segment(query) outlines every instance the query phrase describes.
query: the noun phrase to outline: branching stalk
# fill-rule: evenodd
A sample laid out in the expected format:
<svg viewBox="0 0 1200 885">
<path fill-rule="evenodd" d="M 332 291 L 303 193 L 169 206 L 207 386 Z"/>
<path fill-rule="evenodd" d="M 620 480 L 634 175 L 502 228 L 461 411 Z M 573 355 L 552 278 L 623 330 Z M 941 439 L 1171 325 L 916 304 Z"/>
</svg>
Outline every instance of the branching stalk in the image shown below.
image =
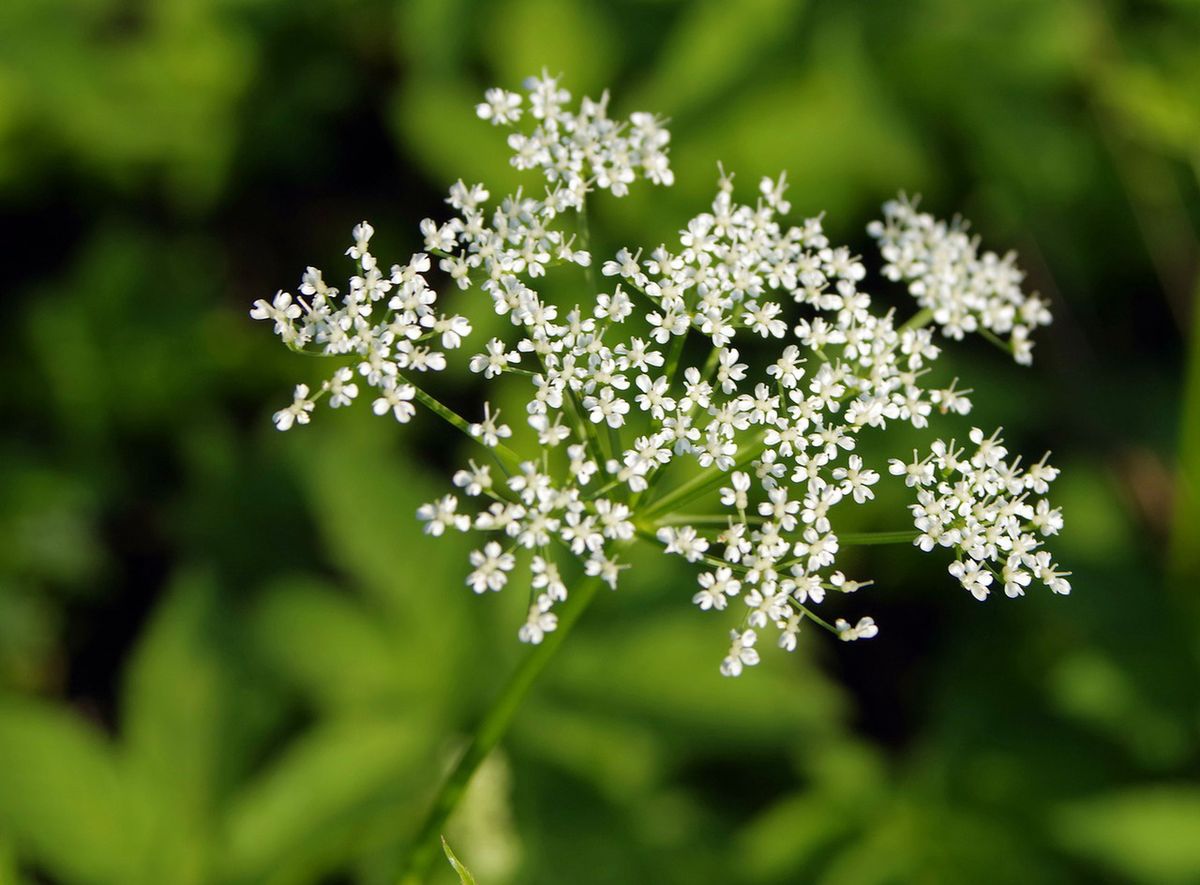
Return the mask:
<svg viewBox="0 0 1200 885">
<path fill-rule="evenodd" d="M 411 385 L 415 388 L 415 399 L 433 412 L 476 442 L 482 444 L 481 440 L 470 431 L 470 423 L 455 412 L 415 385 Z M 488 450 L 511 462 L 510 466 L 518 466 L 522 459 L 514 452 L 503 444 L 499 444 L 494 447 L 489 447 Z"/>
</svg>

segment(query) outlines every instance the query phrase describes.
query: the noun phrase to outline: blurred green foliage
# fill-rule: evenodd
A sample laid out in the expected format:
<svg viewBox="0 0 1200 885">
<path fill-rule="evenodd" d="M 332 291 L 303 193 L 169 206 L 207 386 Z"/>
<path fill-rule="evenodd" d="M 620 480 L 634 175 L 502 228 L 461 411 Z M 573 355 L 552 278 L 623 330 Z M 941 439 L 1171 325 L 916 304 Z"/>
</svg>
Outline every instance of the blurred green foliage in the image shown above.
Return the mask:
<svg viewBox="0 0 1200 885">
<path fill-rule="evenodd" d="M 245 316 L 250 301 L 293 283 L 306 263 L 336 269 L 351 224 L 369 216 L 396 255 L 419 245 L 415 227 L 454 178 L 487 180 L 494 194 L 520 185 L 497 135 L 472 117 L 479 92 L 547 67 L 577 93 L 613 88 L 616 106 L 671 116 L 678 186 L 598 204 L 600 248 L 665 239 L 710 199 L 719 159 L 746 185 L 786 167 L 798 213 L 825 211 L 833 234 L 866 250 L 861 228 L 879 202 L 904 187 L 945 215 L 961 208 L 994 247 L 1014 246 L 1058 315 L 1029 372 L 968 344 L 958 356 L 986 424 L 1003 422 L 1017 449 L 1055 448 L 1068 527 L 1060 557 L 1075 568 L 1073 597 L 976 604 L 956 590 L 934 558 L 875 548 L 861 558 L 884 633 L 864 649 L 815 641 L 734 683 L 716 675 L 713 623 L 687 606 L 688 579 L 657 559 L 594 607 L 471 790 L 447 837 L 480 882 L 1198 882 L 1200 870 L 1200 358 L 1184 373 L 1200 251 L 1200 8 L 1190 2 L 915 2 L 584 0 L 285 2 L 274 0 L 8 0 L 0 6 L 0 211 L 8 223 L 0 488 L 0 883 L 388 883 L 446 764 L 516 659 L 520 593 L 476 600 L 462 587 L 463 541 L 419 537 L 412 512 L 442 484 L 445 438 L 431 421 L 401 429 L 355 410 L 280 437 L 267 416 L 306 370 Z"/>
</svg>

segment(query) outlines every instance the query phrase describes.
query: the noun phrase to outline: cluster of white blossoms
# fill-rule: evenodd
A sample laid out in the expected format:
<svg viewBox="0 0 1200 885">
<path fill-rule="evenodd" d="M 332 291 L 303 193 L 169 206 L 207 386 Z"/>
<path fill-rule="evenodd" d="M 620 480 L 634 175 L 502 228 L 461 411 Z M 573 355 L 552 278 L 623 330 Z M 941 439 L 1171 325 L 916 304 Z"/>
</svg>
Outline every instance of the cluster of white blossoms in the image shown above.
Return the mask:
<svg viewBox="0 0 1200 885">
<path fill-rule="evenodd" d="M 1048 456 L 1022 471 L 1019 458 L 1006 462 L 1007 451 L 997 432 L 988 437 L 977 427 L 968 435 L 976 450 L 969 456 L 953 442 L 935 441 L 930 454 L 907 463 L 895 458 L 888 467 L 893 475 L 904 476 L 907 485 L 917 490 L 918 503 L 911 506 L 915 527 L 921 532 L 913 542 L 926 552 L 940 546 L 953 549 L 958 557 L 948 570 L 978 600 L 987 598 L 994 581 L 1010 597 L 1022 596 L 1034 576 L 1056 594 L 1070 593 L 1069 573 L 1059 569 L 1042 545 L 1042 538 L 1057 534 L 1063 526 L 1062 514 L 1043 497 L 1059 471 L 1047 463 Z"/>
<path fill-rule="evenodd" d="M 392 414 L 399 422 L 408 422 L 416 412 L 412 401 L 418 388 L 404 380 L 403 372 L 425 373 L 446 368 L 446 353 L 434 348 L 457 349 L 472 329 L 466 317 L 437 314 L 435 307 L 437 297 L 424 278 L 432 263 L 426 254 L 417 254 L 405 265 L 395 265 L 385 274 L 368 248 L 374 229 L 365 221 L 353 229 L 354 244 L 346 251 L 360 271 L 351 277 L 344 296 L 325 283 L 321 270 L 309 266 L 302 278 L 299 298 L 281 290 L 271 302 L 259 299 L 250 313 L 254 319 L 273 321 L 275 333 L 293 350 L 349 358 L 353 365 L 343 365 L 313 393 L 306 384 L 296 385 L 292 404 L 274 413 L 274 422 L 281 431 L 308 422 L 317 401 L 328 394 L 330 407 L 349 405 L 359 394 L 356 376 L 377 392 L 372 406 L 377 415 Z"/>
<path fill-rule="evenodd" d="M 1008 336 L 1008 345 L 1018 363 L 1031 364 L 1033 343 L 1029 336 L 1034 328 L 1052 322 L 1047 304 L 1036 295 L 1028 295 L 1020 289 L 1025 275 L 1017 266 L 1014 251 L 1002 257 L 990 251 L 979 254 L 979 239 L 968 236 L 966 223 L 958 220 L 950 224 L 918 211 L 914 203 L 902 197 L 884 204 L 884 220 L 871 223 L 867 231 L 879 241 L 887 279 L 905 282 L 921 307 L 929 310 L 945 335 L 961 341 L 965 333 L 978 331 L 996 336 Z"/>
<path fill-rule="evenodd" d="M 418 401 L 475 439 L 488 453 L 453 475 L 455 489 L 417 511 L 427 534 L 472 530 L 488 537 L 471 555 L 467 585 L 477 593 L 500 590 L 527 564 L 530 605 L 518 637 L 536 644 L 557 627 L 556 606 L 569 596 L 566 576 L 578 570 L 615 588 L 624 569 L 619 548 L 640 539 L 697 566 L 696 607 L 709 613 L 732 611 L 737 622 L 721 671 L 732 676 L 757 663 L 759 634 L 774 628 L 779 646 L 792 651 L 803 623 L 810 620 L 848 641 L 877 635 L 872 618 L 824 618 L 822 610 L 871 583 L 850 578 L 838 567 L 840 550 L 857 539 L 834 528 L 839 508 L 871 501 L 882 475 L 857 452 L 860 434 L 903 422 L 923 430 L 933 414 L 966 415 L 970 390 L 926 383 L 939 354 L 934 325 L 956 339 L 970 331 L 1010 335 L 1009 352 L 1028 362 L 1030 328 L 1050 321 L 1044 302 L 1023 293 L 1012 259 L 979 254 L 961 228 L 933 221 L 906 202 L 890 203 L 870 232 L 880 241 L 888 278 L 905 281 L 923 309 L 905 323 L 873 310 L 861 258 L 827 240 L 819 217 L 787 224 L 786 178 L 763 179 L 752 204 L 737 202 L 731 176 L 722 172 L 711 209 L 686 222 L 676 243 L 620 251 L 600 267 L 608 283 L 585 303 L 551 304 L 532 286 L 553 267 L 573 267 L 592 293 L 596 290 L 586 239 L 586 199 L 600 189 L 621 197 L 638 178 L 669 186 L 668 133 L 656 117 L 639 113 L 620 123 L 607 117 L 608 96 L 569 111 L 570 95 L 547 75 L 528 82 L 527 96 L 494 88 L 477 108 L 480 118 L 512 128 L 513 165 L 543 173 L 544 195 L 508 195 L 489 211 L 486 188 L 457 182 L 447 201 L 456 215 L 420 224 L 426 251 L 384 276 L 367 250 L 370 227 L 359 225 L 350 255 L 360 267 L 341 303 L 310 268 L 296 300 L 285 293 L 254 306 L 290 347 L 349 358 L 312 398 L 302 385 L 293 404 L 275 415 L 280 429 L 308 422 L 315 398 L 327 394 L 335 408 L 355 398 L 358 378 L 378 391 L 374 411 L 408 421 Z M 1036 577 L 1061 594 L 1070 587 L 1041 544 L 1061 527 L 1062 517 L 1040 497 L 1057 472 L 1043 460 L 1025 471 L 1007 461 L 998 437 L 971 431 L 978 451 L 966 460 L 952 443 L 934 442 L 931 456 L 889 466 L 918 491 L 914 530 L 901 537 L 927 551 L 941 545 L 956 552 L 951 572 L 979 599 L 996 580 L 1013 597 Z M 515 331 L 479 344 L 466 363 L 482 381 L 524 385 L 525 416 L 537 454 L 523 457 L 507 447 L 515 433 L 490 403 L 481 403 L 479 420 L 459 417 L 416 385 L 413 374 L 445 367 L 446 354 L 471 333 L 467 319 L 435 313 L 428 253 L 437 256 L 439 270 L 460 289 L 479 288 Z"/>
</svg>

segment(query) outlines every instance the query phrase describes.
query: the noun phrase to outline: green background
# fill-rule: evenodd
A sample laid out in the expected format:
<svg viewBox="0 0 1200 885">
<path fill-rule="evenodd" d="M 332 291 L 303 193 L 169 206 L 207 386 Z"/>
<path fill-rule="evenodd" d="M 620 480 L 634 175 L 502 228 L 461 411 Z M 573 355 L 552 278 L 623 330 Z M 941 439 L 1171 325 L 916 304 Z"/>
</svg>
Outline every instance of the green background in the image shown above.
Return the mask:
<svg viewBox="0 0 1200 885">
<path fill-rule="evenodd" d="M 833 237 L 873 257 L 863 229 L 882 201 L 905 188 L 942 216 L 962 210 L 993 249 L 1014 248 L 1057 316 L 1025 370 L 975 340 L 953 349 L 956 370 L 977 392 L 975 422 L 1003 426 L 1014 451 L 1053 449 L 1067 529 L 1053 549 L 1074 575 L 1074 594 L 976 603 L 947 577 L 942 559 L 892 547 L 858 551 L 846 564 L 879 583 L 854 599 L 883 626 L 878 639 L 849 646 L 810 634 L 794 656 L 773 655 L 738 681 L 717 675 L 723 627 L 688 604 L 694 578 L 660 556 L 647 559 L 589 611 L 447 830 L 457 853 L 483 883 L 1200 882 L 1200 511 L 1189 491 L 1200 476 L 1200 362 L 1189 356 L 1200 253 L 1200 6 L 1193 2 L 704 2 L 212 0 L 6 0 L 0 4 L 0 219 L 5 221 L 0 459 L 0 883 L 389 883 L 442 771 L 517 659 L 523 592 L 476 598 L 463 586 L 467 541 L 420 536 L 412 512 L 447 486 L 447 466 L 468 456 L 431 417 L 401 429 L 358 404 L 284 436 L 269 421 L 296 381 L 322 370 L 286 352 L 246 311 L 315 263 L 337 280 L 352 224 L 370 217 L 385 262 L 420 248 L 416 225 L 455 178 L 487 180 L 494 195 L 518 186 L 499 135 L 471 111 L 487 85 L 512 87 L 545 65 L 578 95 L 612 87 L 616 113 L 647 109 L 670 116 L 677 186 L 597 202 L 599 251 L 666 239 L 711 199 L 719 159 L 744 187 L 787 168 L 795 213 L 826 215 Z M 880 503 L 898 513 L 904 491 L 884 481 Z"/>
</svg>

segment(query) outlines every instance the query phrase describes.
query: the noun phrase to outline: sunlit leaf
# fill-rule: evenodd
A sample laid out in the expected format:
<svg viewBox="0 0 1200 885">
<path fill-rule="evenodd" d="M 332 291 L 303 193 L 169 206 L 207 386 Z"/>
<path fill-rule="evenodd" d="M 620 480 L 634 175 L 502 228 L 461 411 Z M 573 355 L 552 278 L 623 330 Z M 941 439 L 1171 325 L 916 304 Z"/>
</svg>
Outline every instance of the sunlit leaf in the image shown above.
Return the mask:
<svg viewBox="0 0 1200 885">
<path fill-rule="evenodd" d="M 405 718 L 380 719 L 362 718 L 319 725 L 295 741 L 271 763 L 267 771 L 246 786 L 229 809 L 222 832 L 220 858 L 223 875 L 235 881 L 264 879 L 273 875 L 282 880 L 288 871 L 318 868 L 343 855 L 375 813 L 403 798 L 414 814 L 412 791 L 428 777 L 425 770 L 430 750 L 428 739 Z"/>
<path fill-rule="evenodd" d="M 65 709 L 45 702 L 0 697 L 0 807 L 0 831 L 11 835 L 18 851 L 67 881 L 119 883 L 132 881 L 127 796 L 120 782 L 118 762 L 111 746 L 96 729 Z"/>
<path fill-rule="evenodd" d="M 1165 785 L 1160 787 L 1143 787 L 1093 796 L 1062 807 L 1053 816 L 1055 835 L 1065 848 L 1104 867 L 1113 873 L 1136 880 L 1161 883 L 1193 882 L 1200 867 L 1200 790 L 1190 785 Z"/>
</svg>

